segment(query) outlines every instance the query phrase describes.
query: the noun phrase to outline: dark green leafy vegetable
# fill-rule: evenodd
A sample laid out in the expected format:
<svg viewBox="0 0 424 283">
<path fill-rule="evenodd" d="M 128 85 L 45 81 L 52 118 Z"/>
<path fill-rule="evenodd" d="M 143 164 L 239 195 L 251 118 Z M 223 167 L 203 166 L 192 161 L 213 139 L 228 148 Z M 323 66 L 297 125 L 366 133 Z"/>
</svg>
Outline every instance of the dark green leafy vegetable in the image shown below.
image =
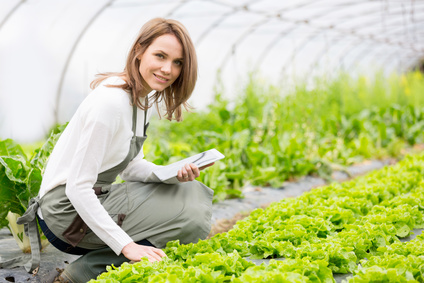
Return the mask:
<svg viewBox="0 0 424 283">
<path fill-rule="evenodd" d="M 21 249 L 25 252 L 29 252 L 30 248 L 28 238 L 24 235 L 22 225 L 16 225 L 16 219 L 27 210 L 30 199 L 38 195 L 42 179 L 42 171 L 47 163 L 48 158 L 55 144 L 61 133 L 66 126 L 66 124 L 56 128 L 41 148 L 36 149 L 32 157 L 28 158 L 21 146 L 10 139 L 0 140 L 0 228 L 8 226 L 12 232 Z"/>
</svg>

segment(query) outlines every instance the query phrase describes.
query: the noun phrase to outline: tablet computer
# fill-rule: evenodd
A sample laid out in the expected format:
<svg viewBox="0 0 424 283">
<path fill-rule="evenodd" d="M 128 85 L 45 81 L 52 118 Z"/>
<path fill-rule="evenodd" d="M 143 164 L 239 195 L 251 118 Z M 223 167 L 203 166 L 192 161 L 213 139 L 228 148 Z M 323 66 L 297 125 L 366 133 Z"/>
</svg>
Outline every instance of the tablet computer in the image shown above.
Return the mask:
<svg viewBox="0 0 424 283">
<path fill-rule="evenodd" d="M 191 163 L 195 164 L 198 168 L 209 164 L 224 158 L 225 156 L 216 149 L 211 149 L 206 151 L 184 159 L 174 163 L 162 167 L 152 172 L 162 181 L 165 181 L 174 177 L 177 176 L 178 171 L 186 164 Z"/>
</svg>

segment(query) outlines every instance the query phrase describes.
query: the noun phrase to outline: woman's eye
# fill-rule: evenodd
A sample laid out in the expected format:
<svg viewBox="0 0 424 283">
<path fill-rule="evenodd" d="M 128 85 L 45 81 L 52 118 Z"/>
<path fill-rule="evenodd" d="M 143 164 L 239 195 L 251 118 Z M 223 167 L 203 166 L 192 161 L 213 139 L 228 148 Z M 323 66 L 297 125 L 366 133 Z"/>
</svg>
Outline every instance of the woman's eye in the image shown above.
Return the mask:
<svg viewBox="0 0 424 283">
<path fill-rule="evenodd" d="M 175 64 L 178 66 L 182 66 L 182 61 L 178 61 L 180 60 L 176 61 L 175 60 Z"/>
<path fill-rule="evenodd" d="M 161 59 L 162 59 L 165 57 L 161 54 L 156 54 L 157 57 Z"/>
</svg>

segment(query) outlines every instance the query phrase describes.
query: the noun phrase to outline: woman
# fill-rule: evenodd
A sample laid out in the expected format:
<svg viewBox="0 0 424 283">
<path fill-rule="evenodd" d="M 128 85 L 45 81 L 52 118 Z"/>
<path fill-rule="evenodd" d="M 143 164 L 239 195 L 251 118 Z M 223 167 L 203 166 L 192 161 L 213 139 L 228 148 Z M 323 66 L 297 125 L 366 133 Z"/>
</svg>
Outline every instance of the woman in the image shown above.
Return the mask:
<svg viewBox="0 0 424 283">
<path fill-rule="evenodd" d="M 64 269 L 62 280 L 72 282 L 85 282 L 105 271 L 106 264 L 118 266 L 125 261 L 137 261 L 146 256 L 150 262 L 157 261 L 166 256 L 162 250 L 168 241 L 179 239 L 181 243 L 195 242 L 206 237 L 209 233 L 211 221 L 211 207 L 213 191 L 196 180 L 201 169 L 190 163 L 179 170 L 176 178 L 163 184 L 152 172 L 159 167 L 143 159 L 142 146 L 144 142 L 152 105 L 163 101 L 166 119 L 181 121 L 182 107 L 188 108 L 187 101 L 193 91 L 197 76 L 197 61 L 194 47 L 186 29 L 177 21 L 157 18 L 145 23 L 129 52 L 124 72 L 102 74 L 92 83 L 93 91 L 81 104 L 57 143 L 49 159 L 39 194 L 37 216 L 43 232 L 53 245 L 64 252 L 84 255 Z M 125 183 L 111 185 L 119 173 Z"/>
</svg>

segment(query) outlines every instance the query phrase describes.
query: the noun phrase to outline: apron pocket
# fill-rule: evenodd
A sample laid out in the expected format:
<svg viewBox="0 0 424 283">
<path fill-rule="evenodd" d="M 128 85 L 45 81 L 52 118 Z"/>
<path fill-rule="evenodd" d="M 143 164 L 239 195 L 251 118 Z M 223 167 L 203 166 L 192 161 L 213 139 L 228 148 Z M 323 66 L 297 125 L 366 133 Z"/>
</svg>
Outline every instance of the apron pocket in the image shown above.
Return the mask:
<svg viewBox="0 0 424 283">
<path fill-rule="evenodd" d="M 62 234 L 62 235 L 68 242 L 70 244 L 74 247 L 75 247 L 79 244 L 86 234 L 87 232 L 88 227 L 87 225 L 78 214 L 77 214 L 72 222 L 68 227 Z"/>
</svg>

